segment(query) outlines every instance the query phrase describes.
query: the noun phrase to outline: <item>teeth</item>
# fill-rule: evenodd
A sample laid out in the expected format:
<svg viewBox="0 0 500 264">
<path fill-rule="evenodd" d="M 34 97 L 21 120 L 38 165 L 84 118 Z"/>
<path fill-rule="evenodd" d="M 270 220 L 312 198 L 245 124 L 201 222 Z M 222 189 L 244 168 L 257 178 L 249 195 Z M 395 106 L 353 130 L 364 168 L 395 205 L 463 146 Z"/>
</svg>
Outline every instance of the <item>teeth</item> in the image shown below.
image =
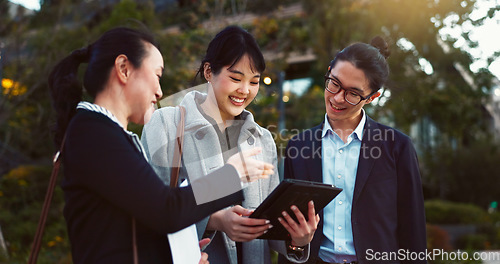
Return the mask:
<svg viewBox="0 0 500 264">
<path fill-rule="evenodd" d="M 336 107 L 335 105 L 331 104 L 332 107 L 337 110 L 341 110 L 343 108 Z"/>
<path fill-rule="evenodd" d="M 240 99 L 235 97 L 230 96 L 230 99 L 238 103 L 240 103 L 244 102 L 244 99 Z"/>
</svg>

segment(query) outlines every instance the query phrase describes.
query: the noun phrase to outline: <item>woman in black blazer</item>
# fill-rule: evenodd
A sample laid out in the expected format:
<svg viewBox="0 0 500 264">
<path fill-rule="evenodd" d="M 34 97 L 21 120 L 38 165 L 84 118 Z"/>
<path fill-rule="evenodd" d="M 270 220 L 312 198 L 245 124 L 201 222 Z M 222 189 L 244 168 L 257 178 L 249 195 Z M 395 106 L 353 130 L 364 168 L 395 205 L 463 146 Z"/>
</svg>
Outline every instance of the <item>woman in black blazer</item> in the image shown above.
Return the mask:
<svg viewBox="0 0 500 264">
<path fill-rule="evenodd" d="M 173 188 L 164 185 L 148 163 L 138 136 L 127 130 L 128 122 L 143 124 L 148 121 L 162 92 L 159 81 L 163 71 L 163 59 L 151 35 L 127 28 L 115 28 L 105 33 L 94 43 L 85 48 L 73 52 L 54 68 L 49 78 L 49 84 L 54 107 L 57 113 L 55 141 L 57 147 L 63 146 L 62 153 L 64 168 L 63 188 L 66 202 L 64 211 L 71 243 L 73 263 L 133 263 L 133 232 L 136 237 L 139 263 L 171 263 L 172 259 L 167 234 L 180 230 L 225 207 L 241 201 L 243 197 L 241 190 L 220 199 L 202 204 L 197 204 L 191 187 Z M 247 161 L 245 170 L 239 155 L 232 156 L 226 165 L 204 178 L 228 181 L 240 186 L 240 176 L 246 180 L 254 180 L 273 173 L 272 165 L 251 159 L 259 150 L 254 150 L 242 154 Z M 90 96 L 95 99 L 93 103 L 82 101 L 82 88 L 77 79 L 78 66 L 82 63 L 88 63 L 83 82 L 83 86 Z M 205 253 L 199 263 L 207 263 L 207 257 Z"/>
</svg>

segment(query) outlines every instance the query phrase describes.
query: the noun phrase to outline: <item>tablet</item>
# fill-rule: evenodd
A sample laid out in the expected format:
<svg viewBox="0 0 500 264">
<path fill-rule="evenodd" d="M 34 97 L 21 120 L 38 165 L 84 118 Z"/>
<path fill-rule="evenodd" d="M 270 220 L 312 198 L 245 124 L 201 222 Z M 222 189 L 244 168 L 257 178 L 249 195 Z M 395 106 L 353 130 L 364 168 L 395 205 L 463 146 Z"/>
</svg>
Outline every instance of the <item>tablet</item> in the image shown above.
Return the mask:
<svg viewBox="0 0 500 264">
<path fill-rule="evenodd" d="M 289 215 L 296 221 L 295 213 L 290 209 L 290 205 L 296 205 L 307 220 L 308 204 L 310 200 L 314 201 L 315 210 L 316 214 L 320 211 L 338 195 L 343 190 L 332 185 L 323 183 L 290 179 L 283 180 L 249 217 L 251 218 L 266 219 L 270 220 L 273 227 L 266 233 L 257 238 L 260 239 L 283 240 L 289 239 L 288 231 L 281 225 L 277 219 L 282 216 L 281 212 L 286 210 Z"/>
</svg>

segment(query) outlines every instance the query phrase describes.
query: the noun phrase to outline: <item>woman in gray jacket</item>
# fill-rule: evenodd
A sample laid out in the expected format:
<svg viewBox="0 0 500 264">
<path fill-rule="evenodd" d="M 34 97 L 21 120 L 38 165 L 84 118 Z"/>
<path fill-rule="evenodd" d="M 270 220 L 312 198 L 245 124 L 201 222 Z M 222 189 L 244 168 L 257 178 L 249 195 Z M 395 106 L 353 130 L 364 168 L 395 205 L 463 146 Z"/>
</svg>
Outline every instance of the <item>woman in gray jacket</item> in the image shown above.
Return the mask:
<svg viewBox="0 0 500 264">
<path fill-rule="evenodd" d="M 262 148 L 262 152 L 254 158 L 277 165 L 277 154 L 276 147 L 270 132 L 257 124 L 249 111 L 245 110 L 258 93 L 261 74 L 265 69 L 264 58 L 253 36 L 240 27 L 230 26 L 219 32 L 209 45 L 205 57 L 202 61 L 198 73 L 208 81 L 206 93 L 195 91 L 187 93 L 180 104 L 187 109 L 185 123 L 184 146 L 180 179 L 187 178 L 191 181 L 199 178 L 224 165 L 229 157 L 239 152 L 256 147 Z M 197 225 L 199 233 L 211 237 L 212 241 L 206 249 L 212 263 L 259 263 L 270 263 L 270 248 L 288 257 L 289 261 L 306 262 L 309 255 L 308 243 L 311 241 L 320 217 L 314 213 L 314 207 L 310 205 L 308 222 L 299 210 L 294 210 L 299 222 L 296 222 L 287 215 L 280 220 L 292 237 L 289 242 L 255 239 L 272 227 L 267 219 L 253 219 L 247 217 L 270 193 L 279 183 L 279 175 L 275 173 L 269 177 L 250 184 L 243 190 L 245 199 L 241 204 L 217 212 Z M 169 179 L 172 156 L 177 126 L 170 121 L 179 119 L 178 108 L 166 107 L 155 111 L 150 122 L 143 129 L 142 142 L 153 167 L 167 184 Z"/>
</svg>

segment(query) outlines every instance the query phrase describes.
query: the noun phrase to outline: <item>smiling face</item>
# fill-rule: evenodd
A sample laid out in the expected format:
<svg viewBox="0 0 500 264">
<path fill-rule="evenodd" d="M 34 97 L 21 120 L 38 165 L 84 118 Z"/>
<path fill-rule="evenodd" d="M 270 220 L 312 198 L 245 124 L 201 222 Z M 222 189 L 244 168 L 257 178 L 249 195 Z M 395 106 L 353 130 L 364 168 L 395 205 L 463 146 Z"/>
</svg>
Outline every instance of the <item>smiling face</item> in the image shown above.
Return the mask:
<svg viewBox="0 0 500 264">
<path fill-rule="evenodd" d="M 242 113 L 242 112 L 252 101 L 258 93 L 260 80 L 260 73 L 252 71 L 251 62 L 248 55 L 244 55 L 237 63 L 230 67 L 230 65 L 222 67 L 221 71 L 217 74 L 213 74 L 213 73 L 208 62 L 205 66 L 205 79 L 211 83 L 213 94 L 221 116 L 223 121 L 232 119 Z"/>
<path fill-rule="evenodd" d="M 130 87 L 128 96 L 130 108 L 130 112 L 129 121 L 139 124 L 146 124 L 150 119 L 157 101 L 163 96 L 159 81 L 162 74 L 164 65 L 162 56 L 158 49 L 149 43 L 145 43 L 146 47 L 147 53 L 140 67 L 132 70 L 130 77 Z"/>
<path fill-rule="evenodd" d="M 326 112 L 331 126 L 335 129 L 350 129 L 354 130 L 361 120 L 361 110 L 365 104 L 367 104 L 380 95 L 380 93 L 376 93 L 366 100 L 363 100 L 358 104 L 354 106 L 345 101 L 344 96 L 345 90 L 341 90 L 337 93 L 333 94 L 325 89 L 324 93 L 325 97 Z M 334 67 L 329 71 L 329 77 L 335 77 L 339 79 L 345 89 L 356 92 L 364 97 L 372 93 L 369 87 L 369 82 L 363 71 L 355 67 L 351 62 L 345 61 L 338 61 Z"/>
</svg>

